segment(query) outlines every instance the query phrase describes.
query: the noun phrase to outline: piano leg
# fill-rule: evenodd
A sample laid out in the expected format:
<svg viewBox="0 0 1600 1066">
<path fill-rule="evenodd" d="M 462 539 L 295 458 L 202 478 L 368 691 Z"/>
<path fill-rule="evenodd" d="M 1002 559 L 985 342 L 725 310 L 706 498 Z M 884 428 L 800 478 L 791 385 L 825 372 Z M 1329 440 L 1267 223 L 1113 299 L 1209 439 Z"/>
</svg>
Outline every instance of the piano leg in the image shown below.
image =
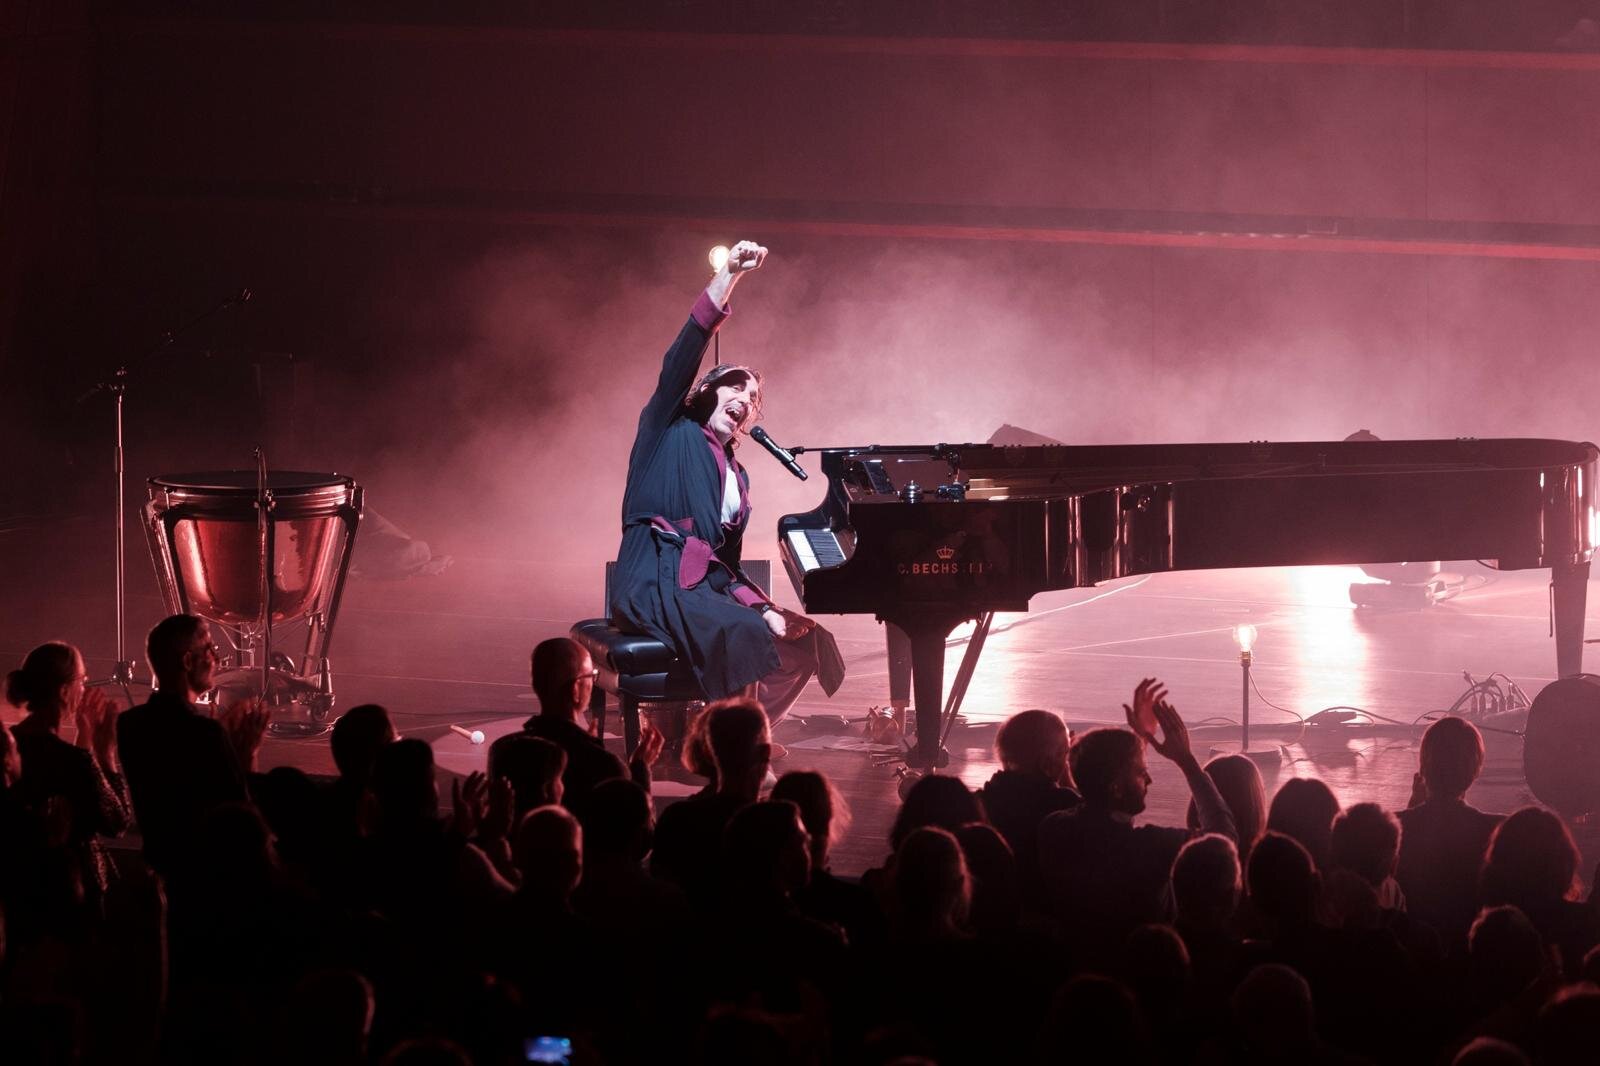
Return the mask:
<svg viewBox="0 0 1600 1066">
<path fill-rule="evenodd" d="M 915 747 L 906 755 L 907 765 L 922 769 L 936 768 L 947 764 L 948 756 L 940 746 L 943 703 L 943 675 L 947 636 L 950 630 L 931 626 L 918 626 L 909 632 L 912 658 L 913 693 L 917 735 Z"/>
<path fill-rule="evenodd" d="M 1582 673 L 1587 585 L 1591 564 L 1584 562 L 1579 564 L 1557 564 L 1552 570 L 1552 613 L 1557 655 L 1558 677 L 1567 677 Z"/>
<path fill-rule="evenodd" d="M 899 716 L 903 716 L 903 712 L 911 705 L 911 692 L 913 671 L 911 643 L 905 631 L 893 623 L 885 623 L 885 632 L 889 679 L 889 703 Z"/>
</svg>

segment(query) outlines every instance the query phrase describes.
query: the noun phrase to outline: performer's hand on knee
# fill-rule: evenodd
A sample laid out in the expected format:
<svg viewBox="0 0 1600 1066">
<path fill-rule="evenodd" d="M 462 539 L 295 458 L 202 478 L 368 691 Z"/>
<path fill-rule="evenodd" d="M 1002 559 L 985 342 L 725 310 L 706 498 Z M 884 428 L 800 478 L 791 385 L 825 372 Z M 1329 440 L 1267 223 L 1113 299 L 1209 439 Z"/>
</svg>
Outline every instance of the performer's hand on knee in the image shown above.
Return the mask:
<svg viewBox="0 0 1600 1066">
<path fill-rule="evenodd" d="M 775 608 L 763 613 L 763 618 L 776 639 L 784 639 L 787 632 L 787 623 L 782 610 Z"/>
<path fill-rule="evenodd" d="M 814 620 L 806 616 L 780 608 L 777 610 L 783 614 L 786 628 L 784 639 L 797 640 L 806 636 L 817 626 Z"/>
</svg>

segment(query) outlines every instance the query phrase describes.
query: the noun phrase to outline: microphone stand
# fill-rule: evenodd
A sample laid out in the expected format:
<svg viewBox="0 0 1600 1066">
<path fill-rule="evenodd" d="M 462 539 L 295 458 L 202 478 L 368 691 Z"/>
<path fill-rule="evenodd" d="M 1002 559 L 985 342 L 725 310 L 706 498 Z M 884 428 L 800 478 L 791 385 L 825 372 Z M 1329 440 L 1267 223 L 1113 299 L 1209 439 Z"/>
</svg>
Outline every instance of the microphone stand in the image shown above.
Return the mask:
<svg viewBox="0 0 1600 1066">
<path fill-rule="evenodd" d="M 133 676 L 137 662 L 129 657 L 126 641 L 125 483 L 124 411 L 130 366 L 136 368 L 149 361 L 170 347 L 178 337 L 229 307 L 246 302 L 253 296 L 249 289 L 242 289 L 198 316 L 163 334 L 157 344 L 136 358 L 117 367 L 109 379 L 96 384 L 77 399 L 80 404 L 102 392 L 109 392 L 114 398 L 114 472 L 116 481 L 114 533 L 115 545 L 115 621 L 116 659 L 111 675 L 88 682 L 91 687 L 120 687 L 131 706 L 133 702 L 132 686 L 152 687 L 146 682 L 139 681 Z"/>
</svg>

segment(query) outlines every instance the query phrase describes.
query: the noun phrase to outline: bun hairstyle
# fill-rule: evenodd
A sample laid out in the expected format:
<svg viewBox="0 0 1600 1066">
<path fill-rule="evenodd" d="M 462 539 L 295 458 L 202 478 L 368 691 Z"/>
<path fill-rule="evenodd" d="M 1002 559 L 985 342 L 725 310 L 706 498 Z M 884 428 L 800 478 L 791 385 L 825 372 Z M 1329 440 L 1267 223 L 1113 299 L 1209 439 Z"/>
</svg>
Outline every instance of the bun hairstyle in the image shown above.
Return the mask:
<svg viewBox="0 0 1600 1066">
<path fill-rule="evenodd" d="M 717 388 L 723 385 L 736 385 L 744 381 L 753 382 L 756 391 L 750 408 L 737 430 L 745 433 L 759 420 L 762 410 L 762 376 L 759 371 L 749 367 L 735 364 L 718 364 L 706 372 L 685 397 L 684 406 L 689 417 L 703 426 L 715 409 Z"/>
<path fill-rule="evenodd" d="M 61 642 L 49 642 L 35 648 L 28 654 L 20 668 L 9 672 L 6 679 L 5 694 L 8 701 L 17 706 L 33 710 L 53 706 L 61 687 L 71 682 L 77 673 L 78 652 L 71 645 Z"/>
</svg>

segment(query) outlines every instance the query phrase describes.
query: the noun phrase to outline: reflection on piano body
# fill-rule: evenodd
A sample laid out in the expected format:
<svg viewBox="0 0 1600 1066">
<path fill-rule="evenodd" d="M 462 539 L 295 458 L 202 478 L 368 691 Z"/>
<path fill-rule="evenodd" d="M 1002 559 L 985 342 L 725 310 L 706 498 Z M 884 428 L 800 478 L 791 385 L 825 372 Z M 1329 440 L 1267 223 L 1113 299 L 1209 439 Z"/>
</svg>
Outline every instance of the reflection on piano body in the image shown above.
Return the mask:
<svg viewBox="0 0 1600 1066">
<path fill-rule="evenodd" d="M 1084 446 L 913 445 L 822 449 L 828 493 L 818 509 L 779 520 L 780 553 L 807 613 L 868 613 L 902 628 L 911 638 L 918 743 L 913 762 L 936 764 L 945 639 L 956 625 L 991 611 L 1025 612 L 1033 594 L 1157 571 L 1477 558 L 1503 569 L 1552 569 L 1558 670 L 1562 677 L 1580 672 L 1586 579 L 1598 536 L 1594 488 L 1598 452 L 1593 444 L 1541 439 L 1443 440 Z"/>
</svg>

